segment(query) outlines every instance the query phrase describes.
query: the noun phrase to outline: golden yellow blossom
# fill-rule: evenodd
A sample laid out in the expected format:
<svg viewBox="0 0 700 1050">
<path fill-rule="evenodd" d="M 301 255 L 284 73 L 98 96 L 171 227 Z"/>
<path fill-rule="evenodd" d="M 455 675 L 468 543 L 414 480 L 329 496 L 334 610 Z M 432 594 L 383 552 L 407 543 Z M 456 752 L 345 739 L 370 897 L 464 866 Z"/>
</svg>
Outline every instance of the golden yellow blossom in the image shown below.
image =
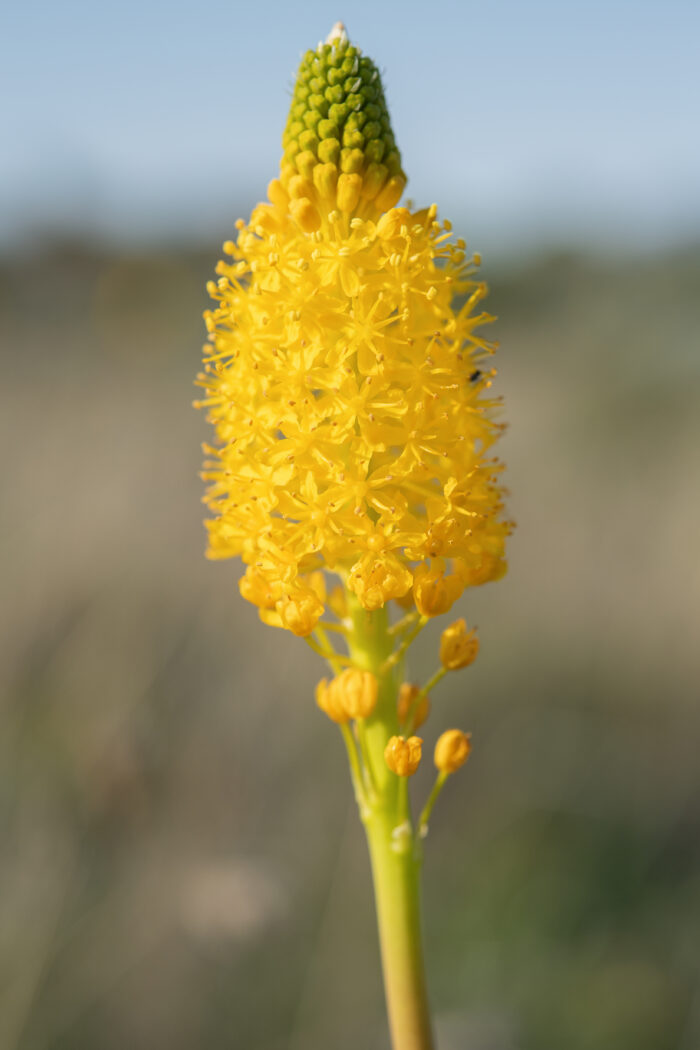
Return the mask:
<svg viewBox="0 0 700 1050">
<path fill-rule="evenodd" d="M 459 619 L 452 624 L 442 632 L 440 646 L 440 659 L 442 666 L 449 670 L 458 670 L 466 667 L 475 661 L 479 648 L 479 641 L 474 630 L 468 631 L 465 619 Z"/>
<path fill-rule="evenodd" d="M 442 733 L 437 742 L 434 753 L 434 761 L 437 768 L 440 772 L 453 773 L 465 763 L 471 751 L 471 735 L 456 729 L 451 729 Z"/>
<path fill-rule="evenodd" d="M 429 565 L 421 564 L 415 572 L 413 591 L 416 606 L 422 615 L 432 617 L 446 613 L 463 592 L 465 585 L 460 576 L 448 573 L 442 559 L 436 559 L 436 564 Z"/>
<path fill-rule="evenodd" d="M 337 699 L 338 705 L 344 709 L 348 716 L 354 719 L 370 717 L 377 703 L 378 689 L 377 678 L 372 672 L 355 668 L 347 668 L 330 683 L 329 688 Z"/>
<path fill-rule="evenodd" d="M 333 721 L 340 724 L 350 721 L 350 716 L 343 703 L 341 695 L 337 691 L 332 688 L 333 682 L 329 683 L 325 678 L 318 683 L 315 694 L 318 707 Z"/>
<path fill-rule="evenodd" d="M 268 186 L 268 201 L 256 206 L 247 225 L 239 220 L 237 242 L 228 241 L 209 292 L 217 305 L 205 315 L 210 337 L 200 381 L 216 440 L 205 449 L 210 558 L 241 557 L 247 566 L 240 593 L 258 607 L 263 621 L 303 636 L 310 634 L 329 602 L 314 573 L 334 571 L 369 611 L 412 592 L 419 611 L 431 617 L 447 610 L 465 587 L 497 578 L 504 570 L 504 542 L 510 527 L 504 519 L 500 469 L 491 449 L 503 426 L 493 420 L 498 401 L 489 392 L 494 371 L 486 362 L 495 347 L 477 331 L 491 317 L 479 309 L 487 290 L 461 240 L 452 240 L 450 223 L 438 221 L 436 205 L 414 211 L 397 205 L 406 182 L 376 67 L 341 34 L 303 58 L 284 139 L 280 176 Z"/>
<path fill-rule="evenodd" d="M 398 776 L 407 777 L 415 773 L 421 761 L 422 749 L 422 739 L 416 736 L 412 736 L 406 739 L 402 736 L 392 736 L 387 743 L 384 754 L 388 768 Z"/>
</svg>

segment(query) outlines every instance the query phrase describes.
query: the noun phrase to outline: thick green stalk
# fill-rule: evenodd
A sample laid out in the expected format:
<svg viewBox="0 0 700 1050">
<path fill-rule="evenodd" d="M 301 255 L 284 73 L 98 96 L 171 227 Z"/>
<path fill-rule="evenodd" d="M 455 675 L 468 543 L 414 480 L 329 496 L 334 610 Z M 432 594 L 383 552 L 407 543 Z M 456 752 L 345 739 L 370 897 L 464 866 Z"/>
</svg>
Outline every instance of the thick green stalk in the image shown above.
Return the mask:
<svg viewBox="0 0 700 1050">
<path fill-rule="evenodd" d="M 371 671 L 377 676 L 379 687 L 378 701 L 373 715 L 366 720 L 363 738 L 365 760 L 370 763 L 376 788 L 362 817 L 366 832 L 371 861 L 388 1016 L 394 1050 L 434 1050 L 423 960 L 420 909 L 420 845 L 414 834 L 407 805 L 407 782 L 389 770 L 384 759 L 384 749 L 389 738 L 398 732 L 397 695 L 402 669 L 401 662 L 381 671 L 393 649 L 393 638 L 388 632 L 388 618 L 384 609 L 369 614 L 349 595 L 353 629 L 349 637 L 350 655 L 355 665 Z"/>
</svg>

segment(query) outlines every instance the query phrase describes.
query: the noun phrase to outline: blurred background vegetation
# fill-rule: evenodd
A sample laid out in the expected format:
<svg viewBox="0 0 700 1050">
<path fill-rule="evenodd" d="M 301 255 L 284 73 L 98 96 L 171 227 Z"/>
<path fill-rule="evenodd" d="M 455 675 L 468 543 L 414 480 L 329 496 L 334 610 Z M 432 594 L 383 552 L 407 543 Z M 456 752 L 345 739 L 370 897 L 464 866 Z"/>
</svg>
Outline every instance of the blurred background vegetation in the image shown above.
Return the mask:
<svg viewBox="0 0 700 1050">
<path fill-rule="evenodd" d="M 49 210 L 18 226 L 0 247 L 0 449 L 4 494 L 0 510 L 0 851 L 0 1046 L 2 1050 L 387 1049 L 368 866 L 339 736 L 312 703 L 321 664 L 298 639 L 262 626 L 237 591 L 238 565 L 205 562 L 199 468 L 206 421 L 190 408 L 203 334 L 204 287 L 233 222 L 262 190 L 270 165 L 256 167 L 257 190 L 240 190 L 232 163 L 224 202 L 212 223 L 208 201 L 194 193 L 166 237 L 102 202 L 100 225 L 75 215 L 55 186 Z M 479 627 L 483 650 L 473 668 L 442 683 L 424 733 L 428 746 L 448 724 L 473 731 L 474 756 L 441 797 L 426 845 L 425 886 L 427 956 L 441 1050 L 696 1050 L 700 1043 L 700 708 L 700 561 L 700 223 L 690 197 L 683 224 L 665 224 L 660 192 L 658 212 L 637 218 L 666 232 L 648 242 L 616 233 L 593 248 L 570 200 L 560 225 L 511 240 L 500 226 L 490 254 L 487 216 L 450 198 L 458 235 L 477 225 L 501 347 L 498 362 L 510 429 L 502 444 L 515 520 L 507 579 L 467 594 L 456 611 Z M 434 670 L 440 624 L 416 645 L 415 678 Z M 313 31 L 296 31 L 292 50 L 312 42 L 337 15 L 316 2 Z M 389 65 L 395 59 L 374 40 L 370 5 L 358 6 L 368 51 Z M 277 96 L 270 150 L 275 155 L 285 104 Z M 401 70 L 390 65 L 401 140 Z M 228 15 L 249 43 L 251 11 Z M 428 791 L 428 769 L 412 785 L 418 800 Z M 439 200 L 443 162 L 434 170 L 431 194 Z M 436 18 L 453 14 L 450 4 L 436 4 Z M 418 46 L 420 24 L 401 46 Z"/>
<path fill-rule="evenodd" d="M 205 423 L 190 407 L 205 287 L 218 251 L 118 254 L 87 245 L 55 245 L 5 262 L 0 270 L 3 377 L 1 397 L 3 630 L 0 786 L 3 852 L 0 940 L 0 1045 L 9 1050 L 231 1046 L 261 1049 L 386 1046 L 367 863 L 339 737 L 311 700 L 321 664 L 299 640 L 263 626 L 237 593 L 238 566 L 204 561 L 198 468 Z M 475 666 L 441 686 L 425 734 L 428 743 L 449 723 L 474 731 L 474 756 L 440 801 L 428 841 L 425 888 L 430 975 L 443 1048 L 693 1050 L 699 1044 L 700 793 L 697 629 L 700 583 L 694 544 L 698 525 L 700 253 L 616 262 L 553 255 L 490 277 L 501 340 L 500 379 L 511 427 L 503 445 L 517 526 L 507 579 L 463 598 L 459 611 L 479 625 L 483 649 Z M 431 673 L 437 654 L 437 624 L 419 646 L 418 676 Z"/>
</svg>

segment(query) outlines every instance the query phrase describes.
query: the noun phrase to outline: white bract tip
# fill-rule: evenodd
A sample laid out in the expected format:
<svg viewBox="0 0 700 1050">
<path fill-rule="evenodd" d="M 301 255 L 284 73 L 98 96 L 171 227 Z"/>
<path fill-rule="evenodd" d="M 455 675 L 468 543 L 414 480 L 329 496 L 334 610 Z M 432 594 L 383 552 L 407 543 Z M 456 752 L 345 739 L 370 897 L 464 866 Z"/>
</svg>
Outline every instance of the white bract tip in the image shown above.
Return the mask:
<svg viewBox="0 0 700 1050">
<path fill-rule="evenodd" d="M 348 43 L 348 36 L 344 24 L 338 20 L 333 26 L 326 40 L 326 44 L 332 45 L 335 44 L 342 44 L 344 45 Z"/>
</svg>

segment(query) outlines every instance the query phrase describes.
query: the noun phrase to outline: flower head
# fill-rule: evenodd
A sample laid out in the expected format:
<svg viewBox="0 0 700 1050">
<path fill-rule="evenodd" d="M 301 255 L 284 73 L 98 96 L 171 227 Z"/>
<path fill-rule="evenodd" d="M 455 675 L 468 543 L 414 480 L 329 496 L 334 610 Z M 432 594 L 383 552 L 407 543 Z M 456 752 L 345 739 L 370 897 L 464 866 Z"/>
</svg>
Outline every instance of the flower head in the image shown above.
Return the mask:
<svg viewBox="0 0 700 1050">
<path fill-rule="evenodd" d="M 500 469 L 491 449 L 502 428 L 493 418 L 496 402 L 489 393 L 493 371 L 485 362 L 495 347 L 476 331 L 491 318 L 478 308 L 487 291 L 461 241 L 452 241 L 450 223 L 438 221 L 436 205 L 416 211 L 398 205 L 406 180 L 391 128 L 379 74 L 373 63 L 340 32 L 302 59 L 284 138 L 280 176 L 268 185 L 268 200 L 255 208 L 247 225 L 239 220 L 237 241 L 224 244 L 226 256 L 208 290 L 217 305 L 205 315 L 210 338 L 200 383 L 216 437 L 205 464 L 210 558 L 241 557 L 247 566 L 240 593 L 257 605 L 265 622 L 308 636 L 329 602 L 311 580 L 318 569 L 336 572 L 368 611 L 412 593 L 419 610 L 430 616 L 447 610 L 465 587 L 495 578 L 504 571 L 504 542 L 510 527 L 504 519 Z"/>
</svg>

